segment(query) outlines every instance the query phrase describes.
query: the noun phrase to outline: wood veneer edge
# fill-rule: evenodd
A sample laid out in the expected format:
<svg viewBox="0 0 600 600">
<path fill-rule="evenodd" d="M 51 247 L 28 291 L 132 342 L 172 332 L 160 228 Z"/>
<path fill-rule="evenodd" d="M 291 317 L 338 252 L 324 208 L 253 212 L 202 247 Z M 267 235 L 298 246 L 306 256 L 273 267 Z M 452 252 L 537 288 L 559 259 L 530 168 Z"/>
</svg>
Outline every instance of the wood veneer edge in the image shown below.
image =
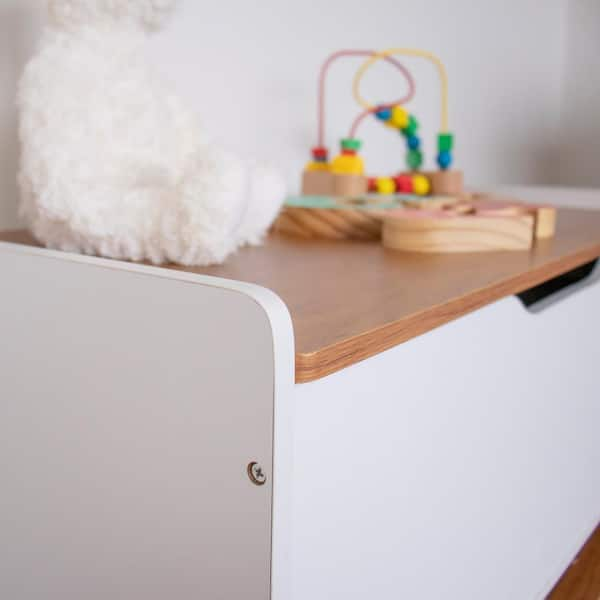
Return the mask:
<svg viewBox="0 0 600 600">
<path fill-rule="evenodd" d="M 317 380 L 423 334 L 499 299 L 519 293 L 600 257 L 600 243 L 594 243 L 584 249 L 567 256 L 558 258 L 502 281 L 467 293 L 399 320 L 349 338 L 314 351 L 296 352 L 295 359 L 295 381 L 300 384 Z M 23 231 L 3 232 L 12 243 L 23 243 Z"/>
<path fill-rule="evenodd" d="M 295 380 L 298 384 L 310 382 L 332 374 L 344 368 L 368 358 L 425 333 L 502 298 L 519 293 L 567 272 L 600 257 L 600 244 L 595 244 L 590 247 L 568 256 L 560 258 L 489 286 L 484 287 L 394 322 L 312 352 L 296 352 Z"/>
</svg>

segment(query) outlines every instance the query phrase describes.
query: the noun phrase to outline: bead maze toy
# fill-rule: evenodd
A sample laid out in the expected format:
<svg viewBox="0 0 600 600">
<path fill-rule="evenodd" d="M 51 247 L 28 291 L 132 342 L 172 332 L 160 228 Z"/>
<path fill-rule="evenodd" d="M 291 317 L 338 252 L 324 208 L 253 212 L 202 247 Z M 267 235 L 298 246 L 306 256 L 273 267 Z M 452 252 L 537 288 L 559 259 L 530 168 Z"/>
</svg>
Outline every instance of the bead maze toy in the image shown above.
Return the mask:
<svg viewBox="0 0 600 600">
<path fill-rule="evenodd" d="M 334 239 L 382 239 L 383 244 L 394 249 L 425 252 L 449 252 L 530 249 L 535 240 L 553 236 L 557 212 L 552 207 L 527 206 L 517 201 L 465 193 L 462 171 L 453 169 L 454 134 L 449 130 L 448 105 L 448 77 L 445 67 L 439 58 L 428 51 L 411 48 L 392 48 L 383 51 L 367 50 L 341 50 L 329 56 L 320 70 L 318 86 L 318 124 L 317 143 L 302 174 L 302 195 L 288 200 L 274 227 L 281 231 L 307 237 L 324 237 Z M 362 57 L 366 59 L 356 73 L 353 83 L 353 96 L 362 109 L 352 124 L 347 136 L 341 140 L 339 153 L 331 160 L 325 141 L 325 84 L 331 64 L 342 57 Z M 422 58 L 433 64 L 439 76 L 441 95 L 440 128 L 437 137 L 437 171 L 423 171 L 423 144 L 417 117 L 406 109 L 406 104 L 413 99 L 416 89 L 415 81 L 408 68 L 397 60 L 397 56 Z M 381 177 L 366 175 L 364 162 L 360 153 L 363 143 L 357 136 L 360 126 L 369 116 L 373 116 L 384 125 L 397 132 L 405 141 L 407 170 Z M 406 81 L 408 90 L 403 97 L 388 103 L 371 105 L 362 95 L 361 82 L 366 72 L 379 61 L 385 61 L 398 70 Z"/>
<path fill-rule="evenodd" d="M 357 50 L 343 50 L 330 56 L 323 65 L 319 78 L 318 109 L 318 144 L 312 151 L 312 159 L 306 166 L 303 176 L 302 192 L 307 195 L 355 195 L 369 192 L 383 194 L 404 193 L 422 196 L 429 194 L 454 194 L 462 192 L 462 172 L 449 170 L 452 163 L 453 136 L 448 130 L 448 80 L 445 67 L 439 59 L 429 52 L 413 49 L 391 49 L 380 52 Z M 395 59 L 394 55 L 407 55 L 425 58 L 433 63 L 438 71 L 441 87 L 441 122 L 438 144 L 437 162 L 440 170 L 434 173 L 424 173 L 418 172 L 423 162 L 423 151 L 417 118 L 406 110 L 405 106 L 415 95 L 415 82 L 409 70 Z M 325 144 L 325 87 L 328 71 L 334 61 L 345 56 L 366 56 L 367 60 L 357 71 L 354 81 L 354 97 L 363 110 L 354 121 L 347 137 L 341 140 L 340 153 L 329 162 L 329 152 Z M 373 115 L 379 121 L 404 137 L 407 147 L 406 162 L 410 172 L 384 177 L 367 177 L 364 172 L 364 163 L 360 153 L 362 142 L 357 136 L 358 129 L 367 117 Z M 387 104 L 371 105 L 361 95 L 361 81 L 368 69 L 382 58 L 397 68 L 404 76 L 408 84 L 408 93 L 402 98 Z"/>
</svg>

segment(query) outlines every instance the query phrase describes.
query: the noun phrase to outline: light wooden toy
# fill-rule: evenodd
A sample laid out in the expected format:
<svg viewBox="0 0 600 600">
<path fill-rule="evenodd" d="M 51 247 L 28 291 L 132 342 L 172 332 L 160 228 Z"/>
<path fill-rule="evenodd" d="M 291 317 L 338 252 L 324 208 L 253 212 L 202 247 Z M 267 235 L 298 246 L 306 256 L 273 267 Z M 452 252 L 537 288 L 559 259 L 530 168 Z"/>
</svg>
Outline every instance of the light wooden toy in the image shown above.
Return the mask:
<svg viewBox="0 0 600 600">
<path fill-rule="evenodd" d="M 529 250 L 537 240 L 547 239 L 554 236 L 556 221 L 556 208 L 548 206 L 527 205 L 515 200 L 496 198 L 492 196 L 478 196 L 471 200 L 448 205 L 437 208 L 414 208 L 390 210 L 383 215 L 382 242 L 385 247 L 412 252 L 439 252 L 443 253 L 474 252 L 509 250 Z"/>
<path fill-rule="evenodd" d="M 386 247 L 415 252 L 477 252 L 495 250 L 529 250 L 535 241 L 553 237 L 556 225 L 556 209 L 545 206 L 527 206 L 517 201 L 471 195 L 465 192 L 463 171 L 450 168 L 453 162 L 454 138 L 448 127 L 448 79 L 445 67 L 438 57 L 427 51 L 409 48 L 394 48 L 383 51 L 365 50 L 342 50 L 331 55 L 320 70 L 318 97 L 318 141 L 302 174 L 302 196 L 289 199 L 274 226 L 278 231 L 310 238 L 381 240 Z M 354 77 L 353 94 L 362 110 L 353 123 L 347 136 L 341 140 L 339 154 L 330 160 L 329 150 L 325 144 L 325 84 L 329 68 L 339 57 L 367 57 Z M 440 128 L 437 138 L 437 171 L 423 171 L 423 148 L 418 119 L 404 107 L 414 97 L 415 83 L 410 72 L 395 56 L 406 56 L 426 59 L 435 66 L 439 77 L 441 94 Z M 362 142 L 357 136 L 358 127 L 368 116 L 372 116 L 405 140 L 407 169 L 385 177 L 367 176 L 361 154 Z M 366 71 L 379 60 L 386 61 L 402 73 L 408 85 L 406 96 L 392 102 L 372 105 L 361 96 L 360 84 Z"/>
<path fill-rule="evenodd" d="M 384 219 L 382 243 L 385 247 L 412 252 L 441 252 L 445 253 L 508 250 L 529 250 L 535 238 L 535 216 L 531 212 L 507 205 L 504 209 L 485 209 L 485 202 L 480 209 L 473 205 L 468 205 L 468 211 L 457 211 L 452 207 L 446 210 L 413 209 L 391 212 Z"/>
<path fill-rule="evenodd" d="M 394 196 L 385 197 L 370 195 L 352 198 L 318 196 L 290 198 L 275 225 L 276 231 L 308 238 L 379 240 L 388 248 L 413 252 L 440 252 L 445 253 L 511 250 L 530 250 L 536 241 L 554 237 L 556 224 L 556 209 L 550 206 L 525 204 L 517 200 L 496 197 L 489 195 L 464 195 L 460 197 L 430 196 L 426 198 Z"/>
<path fill-rule="evenodd" d="M 396 209 L 403 205 L 397 198 L 389 198 L 366 196 L 355 197 L 327 196 L 312 196 L 306 197 L 289 198 L 274 226 L 275 231 L 309 238 L 343 239 L 366 240 L 381 240 L 383 222 L 382 213 L 389 209 Z"/>
</svg>

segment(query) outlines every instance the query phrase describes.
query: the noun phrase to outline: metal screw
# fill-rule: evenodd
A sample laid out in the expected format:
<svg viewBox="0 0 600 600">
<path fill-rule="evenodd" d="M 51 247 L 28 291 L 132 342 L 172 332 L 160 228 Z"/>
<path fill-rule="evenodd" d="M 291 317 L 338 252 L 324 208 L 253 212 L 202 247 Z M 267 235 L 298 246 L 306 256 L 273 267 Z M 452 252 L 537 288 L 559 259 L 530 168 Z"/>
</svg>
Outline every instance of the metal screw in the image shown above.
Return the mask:
<svg viewBox="0 0 600 600">
<path fill-rule="evenodd" d="M 262 486 L 266 483 L 267 479 L 266 475 L 262 467 L 259 463 L 255 462 L 251 462 L 247 468 L 247 472 L 251 482 L 258 486 Z"/>
</svg>

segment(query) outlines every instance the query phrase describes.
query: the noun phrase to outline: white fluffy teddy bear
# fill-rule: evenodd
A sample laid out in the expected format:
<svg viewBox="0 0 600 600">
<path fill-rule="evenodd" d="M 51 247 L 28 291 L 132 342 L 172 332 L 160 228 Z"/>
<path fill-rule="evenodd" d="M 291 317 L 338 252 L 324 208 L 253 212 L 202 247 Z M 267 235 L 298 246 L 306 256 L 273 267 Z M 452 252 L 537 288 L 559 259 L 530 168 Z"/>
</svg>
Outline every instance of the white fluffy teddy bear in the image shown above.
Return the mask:
<svg viewBox="0 0 600 600">
<path fill-rule="evenodd" d="M 221 262 L 242 244 L 258 244 L 277 213 L 285 193 L 283 179 L 269 168 L 248 164 L 215 146 L 197 124 L 194 115 L 173 94 L 166 90 L 142 54 L 145 34 L 164 25 L 175 0 L 48 0 L 50 19 L 37 53 L 25 70 L 19 90 L 20 128 L 22 155 L 19 179 L 21 194 L 20 211 L 37 239 L 51 248 L 132 260 L 169 261 L 189 265 L 204 265 Z"/>
</svg>

